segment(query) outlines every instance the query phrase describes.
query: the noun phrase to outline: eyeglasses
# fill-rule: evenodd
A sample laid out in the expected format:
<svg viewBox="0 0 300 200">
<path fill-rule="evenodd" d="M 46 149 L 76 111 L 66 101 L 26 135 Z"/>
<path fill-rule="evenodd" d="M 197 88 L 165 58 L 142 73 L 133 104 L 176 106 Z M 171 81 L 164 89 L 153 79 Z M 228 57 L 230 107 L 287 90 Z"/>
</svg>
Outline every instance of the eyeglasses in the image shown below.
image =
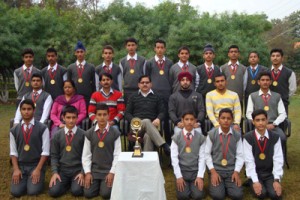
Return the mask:
<svg viewBox="0 0 300 200">
<path fill-rule="evenodd" d="M 139 83 L 141 84 L 149 84 L 151 82 L 144 81 L 142 82 Z"/>
</svg>

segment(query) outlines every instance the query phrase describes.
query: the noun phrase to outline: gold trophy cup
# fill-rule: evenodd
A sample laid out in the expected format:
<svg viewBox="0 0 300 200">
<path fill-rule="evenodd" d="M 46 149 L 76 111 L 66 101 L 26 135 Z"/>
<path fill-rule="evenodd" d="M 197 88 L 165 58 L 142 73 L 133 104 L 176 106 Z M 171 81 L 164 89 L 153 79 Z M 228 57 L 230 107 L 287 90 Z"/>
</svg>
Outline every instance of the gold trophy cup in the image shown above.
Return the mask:
<svg viewBox="0 0 300 200">
<path fill-rule="evenodd" d="M 138 132 L 141 130 L 142 122 L 140 118 L 133 118 L 130 123 L 131 129 L 135 135 L 136 139 L 135 145 L 134 147 L 134 151 L 132 157 L 143 157 L 143 153 L 141 151 L 141 146 L 139 145 L 138 138 L 139 138 L 138 136 Z"/>
</svg>

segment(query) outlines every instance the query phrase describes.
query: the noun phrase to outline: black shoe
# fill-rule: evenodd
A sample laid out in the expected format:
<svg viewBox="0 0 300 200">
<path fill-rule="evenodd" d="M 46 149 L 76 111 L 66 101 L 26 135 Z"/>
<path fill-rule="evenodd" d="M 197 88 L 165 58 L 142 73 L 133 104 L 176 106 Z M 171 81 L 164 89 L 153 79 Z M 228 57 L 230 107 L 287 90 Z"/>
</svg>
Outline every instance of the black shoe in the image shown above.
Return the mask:
<svg viewBox="0 0 300 200">
<path fill-rule="evenodd" d="M 170 148 L 168 144 L 166 143 L 165 142 L 162 146 L 163 149 L 165 154 L 168 156 L 170 156 Z"/>
</svg>

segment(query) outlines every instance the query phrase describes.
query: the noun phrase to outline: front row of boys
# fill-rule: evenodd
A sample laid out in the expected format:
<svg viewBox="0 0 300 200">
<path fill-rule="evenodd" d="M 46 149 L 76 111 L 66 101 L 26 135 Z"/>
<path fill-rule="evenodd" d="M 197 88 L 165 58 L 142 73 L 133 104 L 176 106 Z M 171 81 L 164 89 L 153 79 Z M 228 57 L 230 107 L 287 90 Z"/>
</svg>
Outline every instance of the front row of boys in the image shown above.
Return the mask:
<svg viewBox="0 0 300 200">
<path fill-rule="evenodd" d="M 75 196 L 83 195 L 88 198 L 95 197 L 99 195 L 106 199 L 110 197 L 111 189 L 114 178 L 114 172 L 117 159 L 121 151 L 120 132 L 116 129 L 108 125 L 109 110 L 108 106 L 104 104 L 99 104 L 96 113 L 97 125 L 85 132 L 76 126 L 76 122 L 78 117 L 78 112 L 76 108 L 72 106 L 66 106 L 63 111 L 62 116 L 66 124 L 65 128 L 61 129 L 52 139 L 51 144 L 51 164 L 52 176 L 49 185 L 49 196 L 56 197 L 63 195 L 70 187 L 71 193 Z M 11 194 L 15 197 L 19 197 L 25 195 L 35 195 L 39 194 L 43 191 L 45 178 L 45 164 L 50 154 L 49 130 L 44 124 L 38 121 L 33 118 L 35 107 L 33 101 L 29 99 L 25 99 L 20 104 L 20 110 L 22 117 L 21 123 L 17 125 L 10 130 L 10 152 L 13 168 L 11 187 Z M 104 159 L 97 159 L 100 157 Z"/>
<path fill-rule="evenodd" d="M 184 127 L 182 131 L 175 132 L 172 138 L 171 151 L 171 155 L 172 163 L 176 180 L 176 189 L 177 199 L 182 200 L 193 198 L 197 200 L 204 198 L 203 182 L 205 167 L 209 168 L 209 192 L 211 197 L 216 200 L 220 200 L 225 199 L 226 194 L 232 199 L 243 199 L 243 191 L 241 181 L 239 174 L 245 161 L 247 175 L 250 179 L 252 184 L 252 192 L 255 197 L 261 199 L 268 197 L 272 199 L 282 199 L 282 190 L 280 182 L 283 172 L 283 155 L 281 145 L 281 140 L 277 134 L 267 129 L 268 119 L 267 112 L 261 109 L 253 111 L 252 117 L 255 130 L 245 134 L 243 142 L 240 133 L 231 128 L 233 120 L 233 114 L 230 109 L 224 108 L 219 113 L 219 122 L 220 126 L 208 132 L 206 139 L 203 135 L 193 128 L 196 121 L 193 111 L 188 111 L 183 114 L 182 121 Z"/>
</svg>

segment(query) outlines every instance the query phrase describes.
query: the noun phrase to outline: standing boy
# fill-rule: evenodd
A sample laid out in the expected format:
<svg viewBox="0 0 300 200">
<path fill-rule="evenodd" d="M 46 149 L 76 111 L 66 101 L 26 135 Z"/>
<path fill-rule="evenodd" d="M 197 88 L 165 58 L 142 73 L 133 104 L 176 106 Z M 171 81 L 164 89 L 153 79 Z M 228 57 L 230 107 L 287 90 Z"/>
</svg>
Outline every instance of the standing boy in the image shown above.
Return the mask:
<svg viewBox="0 0 300 200">
<path fill-rule="evenodd" d="M 243 147 L 242 143 L 241 134 L 231 128 L 233 120 L 233 112 L 227 108 L 223 108 L 219 113 L 219 128 L 214 129 L 208 132 L 208 135 L 206 139 L 205 156 L 207 166 L 210 171 L 210 183 L 209 190 L 210 194 L 213 199 L 225 199 L 227 193 L 230 198 L 236 200 L 243 198 L 243 192 L 241 182 L 239 175 L 244 163 L 243 154 Z"/>
<path fill-rule="evenodd" d="M 58 197 L 63 195 L 70 187 L 72 195 L 77 196 L 83 195 L 84 175 L 82 169 L 82 163 L 81 159 L 84 141 L 84 131 L 76 126 L 76 124 L 78 117 L 78 113 L 77 109 L 73 106 L 68 105 L 64 109 L 62 113 L 62 117 L 65 123 L 65 127 L 59 130 L 54 136 L 51 141 L 51 164 L 52 176 L 49 185 L 49 195 L 52 197 Z"/>
<path fill-rule="evenodd" d="M 203 181 L 205 169 L 205 158 L 204 154 L 205 146 L 205 137 L 194 129 L 194 124 L 196 123 L 196 119 L 193 111 L 186 111 L 182 116 L 182 121 L 184 125 L 184 129 L 174 133 L 172 137 L 171 150 L 171 156 L 174 173 L 176 177 L 176 191 L 177 199 L 181 200 L 193 198 L 193 199 L 198 200 L 202 199 L 204 196 L 203 185 L 204 185 Z"/>
<path fill-rule="evenodd" d="M 121 149 L 120 133 L 118 129 L 109 126 L 108 120 L 109 118 L 109 107 L 104 104 L 98 104 L 96 110 L 96 114 L 97 124 L 86 132 L 83 151 L 82 158 L 83 167 L 85 175 L 85 181 L 84 196 L 88 198 L 92 198 L 97 196 L 100 194 L 101 197 L 105 199 L 109 199 L 111 194 L 111 190 L 114 178 L 115 168 Z"/>
<path fill-rule="evenodd" d="M 14 197 L 20 197 L 26 194 L 29 195 L 36 195 L 40 194 L 43 190 L 43 186 L 45 178 L 45 163 L 49 155 L 50 141 L 49 131 L 47 127 L 33 118 L 34 111 L 35 107 L 33 101 L 29 99 L 24 99 L 20 104 L 20 110 L 22 117 L 21 123 L 17 125 L 10 130 L 10 153 L 13 169 L 12 180 L 10 189 L 11 193 Z"/>
</svg>

